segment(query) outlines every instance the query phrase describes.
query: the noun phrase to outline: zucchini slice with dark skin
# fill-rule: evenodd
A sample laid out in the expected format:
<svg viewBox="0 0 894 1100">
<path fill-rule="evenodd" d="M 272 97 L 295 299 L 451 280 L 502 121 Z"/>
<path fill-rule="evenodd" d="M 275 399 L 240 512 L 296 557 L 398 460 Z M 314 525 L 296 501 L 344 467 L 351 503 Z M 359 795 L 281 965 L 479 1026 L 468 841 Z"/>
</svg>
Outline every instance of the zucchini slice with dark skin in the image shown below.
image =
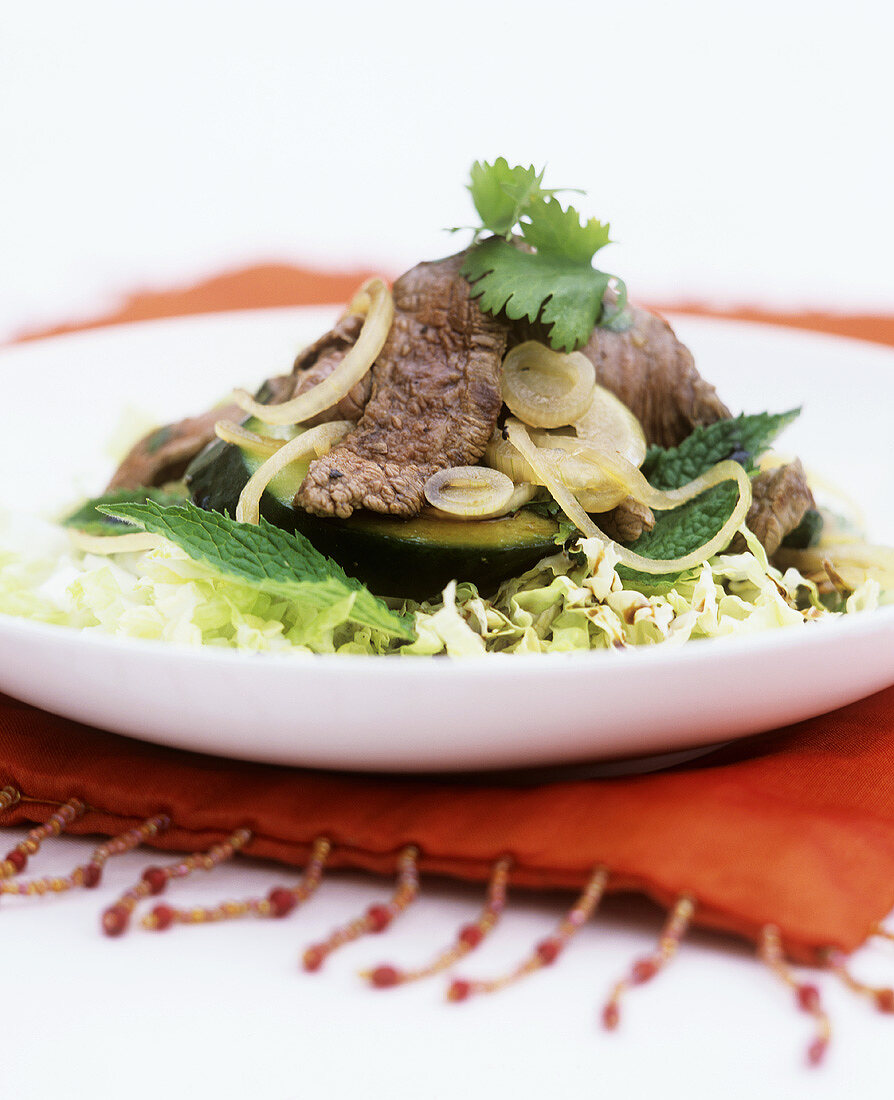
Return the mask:
<svg viewBox="0 0 894 1100">
<path fill-rule="evenodd" d="M 501 518 L 469 521 L 450 520 L 424 514 L 408 520 L 360 510 L 347 519 L 317 516 L 293 507 L 291 503 L 305 473 L 298 463 L 276 477 L 260 500 L 261 515 L 276 526 L 304 534 L 318 550 L 336 560 L 348 574 L 359 579 L 377 595 L 421 599 L 437 595 L 450 580 L 473 582 L 483 593 L 493 592 L 504 579 L 522 573 L 544 557 L 558 551 L 554 540 L 559 528 L 555 520 L 525 509 Z M 187 470 L 186 479 L 192 501 L 200 507 L 234 515 L 242 487 L 263 459 L 238 446 L 218 440 L 198 455 Z"/>
</svg>

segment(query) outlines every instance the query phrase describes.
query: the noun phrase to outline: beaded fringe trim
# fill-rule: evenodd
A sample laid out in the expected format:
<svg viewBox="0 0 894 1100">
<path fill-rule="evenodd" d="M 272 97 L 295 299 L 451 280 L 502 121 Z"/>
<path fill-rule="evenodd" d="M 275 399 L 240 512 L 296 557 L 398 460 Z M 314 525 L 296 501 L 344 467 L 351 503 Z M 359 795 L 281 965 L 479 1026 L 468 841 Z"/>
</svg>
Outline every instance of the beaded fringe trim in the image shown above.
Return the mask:
<svg viewBox="0 0 894 1100">
<path fill-rule="evenodd" d="M 64 876 L 18 879 L 46 840 L 58 837 L 89 808 L 75 797 L 57 808 L 44 823 L 35 827 L 0 860 L 0 893 L 29 897 L 99 886 L 108 859 L 133 850 L 171 827 L 167 814 L 157 814 L 129 830 L 98 845 L 88 861 Z M 310 857 L 297 884 L 272 886 L 265 897 L 223 902 L 215 906 L 182 908 L 159 902 L 139 922 L 146 931 L 166 931 L 176 924 L 197 925 L 241 918 L 285 918 L 311 898 L 320 887 L 332 845 L 326 837 L 314 840 Z M 448 1002 L 463 1002 L 475 995 L 498 992 L 543 968 L 554 964 L 599 906 L 610 880 L 609 867 L 595 866 L 580 896 L 555 928 L 507 973 L 490 978 L 453 977 L 445 988 Z M 476 918 L 460 927 L 453 941 L 418 968 L 402 969 L 386 962 L 359 973 L 375 989 L 386 989 L 450 971 L 496 930 L 505 909 L 513 859 L 504 855 L 493 866 L 483 905 Z M 250 830 L 241 827 L 220 843 L 162 866 L 152 865 L 101 915 L 101 930 L 114 938 L 127 932 L 139 903 L 166 891 L 170 883 L 199 871 L 210 872 L 245 848 L 253 838 Z M 369 906 L 364 912 L 333 931 L 326 940 L 306 947 L 301 958 L 304 971 L 316 972 L 337 948 L 368 935 L 384 933 L 419 896 L 418 847 L 409 844 L 396 855 L 396 883 L 390 898 Z M 696 898 L 684 893 L 673 903 L 654 952 L 634 960 L 627 973 L 612 986 L 601 1012 L 602 1025 L 611 1032 L 619 1026 L 621 1001 L 630 990 L 652 980 L 673 961 L 697 910 Z M 757 953 L 772 974 L 793 993 L 796 1007 L 813 1019 L 814 1033 L 806 1048 L 807 1063 L 816 1067 L 825 1059 L 833 1031 L 817 984 L 801 981 L 787 960 L 780 928 L 770 923 L 761 929 Z M 880 1012 L 894 1015 L 894 989 L 865 983 L 849 971 L 845 954 L 832 946 L 820 952 L 820 965 L 856 994 L 870 1002 Z M 0 788 L 0 814 L 17 804 L 22 796 L 13 786 Z M 894 932 L 876 923 L 869 935 L 892 943 Z"/>
</svg>

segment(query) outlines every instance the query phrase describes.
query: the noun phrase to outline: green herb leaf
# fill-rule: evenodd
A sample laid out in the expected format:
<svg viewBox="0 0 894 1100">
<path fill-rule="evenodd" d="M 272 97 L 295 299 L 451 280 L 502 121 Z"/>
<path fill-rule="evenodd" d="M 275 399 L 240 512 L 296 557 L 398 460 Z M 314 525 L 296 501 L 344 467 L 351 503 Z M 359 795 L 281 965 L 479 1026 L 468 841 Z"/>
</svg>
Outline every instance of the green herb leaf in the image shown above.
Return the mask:
<svg viewBox="0 0 894 1100">
<path fill-rule="evenodd" d="M 191 558 L 224 577 L 237 580 L 273 595 L 300 602 L 319 613 L 342 603 L 339 610 L 344 619 L 411 641 L 415 639 L 415 631 L 408 619 L 395 613 L 354 578 L 348 577 L 337 563 L 325 557 L 303 535 L 289 533 L 261 520 L 259 526 L 239 523 L 219 513 L 206 511 L 191 504 L 164 506 L 149 500 L 142 504 L 121 504 L 101 509 L 108 515 L 131 522 L 147 531 L 170 539 Z"/>
<path fill-rule="evenodd" d="M 101 536 L 127 534 L 130 525 L 124 521 L 114 518 L 103 512 L 104 508 L 129 503 L 143 503 L 149 499 L 163 506 L 183 502 L 186 495 L 185 489 L 180 493 L 153 488 L 141 487 L 134 489 L 122 489 L 88 500 L 61 520 L 62 525 L 76 529 L 86 534 Z"/>
<path fill-rule="evenodd" d="M 585 344 L 601 315 L 603 296 L 612 277 L 574 259 L 568 259 L 554 253 L 525 253 L 502 239 L 492 238 L 469 250 L 461 272 L 472 284 L 472 294 L 484 312 L 498 314 L 503 310 L 511 320 L 526 319 L 532 323 L 539 321 L 551 327 L 549 338 L 553 349 L 571 351 Z"/>
<path fill-rule="evenodd" d="M 589 266 L 595 253 L 610 242 L 610 227 L 593 218 L 581 225 L 581 215 L 572 207 L 564 208 L 556 198 L 541 198 L 527 206 L 526 214 L 530 220 L 523 224 L 522 231 L 525 240 L 541 254 L 561 257 L 566 260 Z"/>
<path fill-rule="evenodd" d="M 580 538 L 580 532 L 575 524 L 567 518 L 556 501 L 551 499 L 535 501 L 526 505 L 522 509 L 548 519 L 553 519 L 557 524 L 557 530 L 553 540 L 558 546 L 563 546 L 570 540 Z"/>
<path fill-rule="evenodd" d="M 707 471 L 718 462 L 731 458 L 741 463 L 750 474 L 757 469 L 756 459 L 766 450 L 779 433 L 799 415 L 800 408 L 778 414 L 743 415 L 697 428 L 679 446 L 669 449 L 650 447 L 641 470 L 654 487 L 664 490 L 679 488 Z M 730 482 L 717 485 L 672 511 L 656 512 L 656 526 L 630 545 L 630 549 L 644 556 L 666 560 L 687 554 L 713 537 L 731 515 L 737 499 L 737 487 Z M 656 578 L 621 566 L 618 573 L 627 581 L 655 588 Z M 663 585 L 670 586 L 681 574 L 675 574 L 660 578 Z"/>
<path fill-rule="evenodd" d="M 473 294 L 483 311 L 496 314 L 504 310 L 511 320 L 526 318 L 532 323 L 539 321 L 549 329 L 549 340 L 554 349 L 570 351 L 584 344 L 597 323 L 619 330 L 630 326 L 630 316 L 625 309 L 626 290 L 618 279 L 618 304 L 610 312 L 603 308 L 604 293 L 614 277 L 591 267 L 594 254 L 609 242 L 609 226 L 593 218 L 582 223 L 580 214 L 572 207 L 563 208 L 552 190 L 542 188 L 543 174 L 532 167 L 512 166 L 502 157 L 492 164 L 477 161 L 472 168 L 469 189 L 483 225 L 475 230 L 475 241 L 484 229 L 496 235 L 469 250 L 461 273 L 473 284 Z M 512 238 L 516 229 L 528 247 L 523 251 Z"/>
<path fill-rule="evenodd" d="M 756 460 L 785 428 L 797 418 L 802 409 L 796 408 L 779 414 L 761 413 L 720 420 L 709 425 L 696 427 L 692 433 L 675 448 L 650 447 L 642 466 L 642 472 L 655 487 L 664 490 L 678 488 L 704 473 L 719 461 L 732 458 L 741 463 L 749 473 L 756 469 Z"/>
<path fill-rule="evenodd" d="M 782 547 L 793 549 L 805 549 L 815 546 L 819 543 L 824 526 L 824 519 L 822 513 L 816 509 L 810 508 L 805 513 L 799 524 L 782 541 Z"/>
<path fill-rule="evenodd" d="M 534 167 L 510 166 L 502 156 L 492 164 L 485 162 L 477 162 L 471 167 L 469 189 L 476 210 L 481 218 L 482 227 L 500 236 L 509 235 L 526 209 L 528 203 L 542 194 L 540 186 L 544 172 L 537 173 Z"/>
</svg>

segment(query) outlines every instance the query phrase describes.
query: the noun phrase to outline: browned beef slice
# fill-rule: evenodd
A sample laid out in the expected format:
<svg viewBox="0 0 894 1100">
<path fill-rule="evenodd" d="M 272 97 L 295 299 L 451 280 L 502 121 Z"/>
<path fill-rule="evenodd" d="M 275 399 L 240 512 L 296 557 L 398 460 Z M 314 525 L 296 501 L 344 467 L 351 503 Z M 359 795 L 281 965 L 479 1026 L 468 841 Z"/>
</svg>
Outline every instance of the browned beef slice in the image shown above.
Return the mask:
<svg viewBox="0 0 894 1100">
<path fill-rule="evenodd" d="M 730 417 L 729 411 L 716 394 L 715 388 L 702 379 L 695 367 L 691 353 L 677 338 L 665 320 L 658 315 L 632 306 L 633 324 L 627 331 L 619 332 L 597 327 L 581 351 L 594 363 L 597 382 L 618 396 L 641 422 L 648 442 L 666 447 L 678 445 L 697 426 Z"/>
<path fill-rule="evenodd" d="M 609 512 L 601 514 L 597 517 L 598 525 L 608 537 L 618 542 L 629 543 L 636 541 L 645 531 L 651 531 L 655 524 L 655 517 L 648 506 L 628 496 Z"/>
<path fill-rule="evenodd" d="M 323 381 L 341 362 L 347 352 L 355 343 L 363 323 L 363 317 L 355 314 L 345 314 L 330 331 L 299 354 L 293 367 L 291 391 L 285 396 L 276 398 L 276 403 L 296 397 Z M 372 380 L 368 372 L 361 381 L 336 405 L 306 422 L 309 426 L 335 420 L 359 420 L 371 392 Z"/>
<path fill-rule="evenodd" d="M 753 501 L 747 517 L 747 526 L 754 533 L 770 556 L 776 551 L 785 537 L 799 525 L 808 509 L 816 507 L 800 460 L 796 459 L 791 463 L 760 473 L 752 482 Z M 744 549 L 744 541 L 738 535 L 731 546 L 731 550 Z"/>
<path fill-rule="evenodd" d="M 246 416 L 237 405 L 227 405 L 155 430 L 139 441 L 125 457 L 109 484 L 108 490 L 157 485 L 180 477 L 192 459 L 215 438 L 214 425 L 221 418 L 240 422 Z M 332 372 L 356 340 L 363 322 L 360 315 L 344 315 L 332 329 L 298 355 L 291 374 L 269 378 L 263 387 L 267 404 L 280 404 L 312 387 Z M 308 423 L 315 424 L 338 419 L 358 420 L 369 395 L 371 382 L 367 375 L 343 400 Z"/>
<path fill-rule="evenodd" d="M 139 440 L 126 456 L 109 482 L 108 491 L 158 485 L 181 477 L 190 461 L 209 443 L 215 439 L 214 424 L 221 419 L 241 419 L 244 414 L 236 405 L 228 405 L 212 409 L 196 417 L 188 418 L 155 430 Z"/>
<path fill-rule="evenodd" d="M 372 393 L 356 429 L 329 454 L 312 463 L 295 502 L 313 513 L 348 517 L 356 507 L 407 517 L 418 514 L 424 502 L 423 483 L 438 469 L 478 463 L 493 430 L 501 407 L 501 362 L 506 344 L 506 329 L 500 322 L 482 314 L 469 295 L 469 286 L 459 273 L 463 258 L 462 254 L 441 261 L 420 264 L 401 277 L 394 286 L 395 319 L 387 341 L 372 370 Z"/>
</svg>

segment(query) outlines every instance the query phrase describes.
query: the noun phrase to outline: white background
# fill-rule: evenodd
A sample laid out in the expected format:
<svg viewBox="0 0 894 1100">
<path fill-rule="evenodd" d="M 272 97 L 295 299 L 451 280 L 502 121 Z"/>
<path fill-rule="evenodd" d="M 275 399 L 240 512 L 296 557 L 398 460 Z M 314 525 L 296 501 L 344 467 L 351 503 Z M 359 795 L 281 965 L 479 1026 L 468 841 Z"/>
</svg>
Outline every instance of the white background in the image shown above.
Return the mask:
<svg viewBox="0 0 894 1100">
<path fill-rule="evenodd" d="M 440 229 L 472 218 L 463 185 L 471 160 L 498 155 L 548 165 L 551 182 L 586 187 L 585 211 L 611 221 L 617 243 L 604 256 L 639 298 L 892 309 L 894 146 L 891 139 L 893 10 L 887 3 L 681 2 L 374 4 L 236 3 L 0 0 L 0 341 L 27 327 L 110 310 L 128 290 L 167 287 L 249 262 L 276 260 L 399 269 L 455 246 Z M 104 894 L 29 906 L 3 901 L 3 992 L 0 1007 L 4 1091 L 26 1100 L 49 1097 L 398 1097 L 623 1095 L 873 1097 L 891 1093 L 891 1024 L 831 985 L 826 994 L 839 1022 L 839 1040 L 826 1071 L 814 1076 L 799 1068 L 810 1021 L 794 1012 L 785 993 L 731 941 L 698 936 L 669 974 L 630 999 L 623 1032 L 610 1038 L 594 1032 L 593 1013 L 610 982 L 655 941 L 659 918 L 647 909 L 622 909 L 585 933 L 561 967 L 495 999 L 446 1010 L 432 984 L 379 996 L 358 989 L 353 971 L 384 956 L 412 963 L 445 940 L 478 904 L 477 894 L 436 885 L 392 942 L 352 948 L 313 980 L 294 973 L 298 948 L 381 894 L 363 878 L 337 880 L 291 923 L 144 935 L 111 945 L 96 935 L 96 913 L 145 863 L 135 856 L 111 873 Z M 499 972 L 548 929 L 561 907 L 547 898 L 521 904 L 471 974 Z M 260 868 L 182 891 L 194 899 L 264 891 L 277 875 Z M 894 976 L 893 954 L 882 947 L 857 963 L 878 980 Z M 56 867 L 70 867 L 87 849 L 57 853 Z"/>
<path fill-rule="evenodd" d="M 894 308 L 890 261 L 894 246 L 892 133 L 894 8 L 881 0 L 757 0 L 746 5 L 699 0 L 623 0 L 432 4 L 385 0 L 374 4 L 171 0 L 122 3 L 118 0 L 1 0 L 0 24 L 0 338 L 22 327 L 111 306 L 124 290 L 177 283 L 259 258 L 375 265 L 392 272 L 455 247 L 441 227 L 469 223 L 472 211 L 463 186 L 472 160 L 500 156 L 543 165 L 556 184 L 585 187 L 587 212 L 611 221 L 617 244 L 603 254 L 638 296 Z"/>
</svg>

